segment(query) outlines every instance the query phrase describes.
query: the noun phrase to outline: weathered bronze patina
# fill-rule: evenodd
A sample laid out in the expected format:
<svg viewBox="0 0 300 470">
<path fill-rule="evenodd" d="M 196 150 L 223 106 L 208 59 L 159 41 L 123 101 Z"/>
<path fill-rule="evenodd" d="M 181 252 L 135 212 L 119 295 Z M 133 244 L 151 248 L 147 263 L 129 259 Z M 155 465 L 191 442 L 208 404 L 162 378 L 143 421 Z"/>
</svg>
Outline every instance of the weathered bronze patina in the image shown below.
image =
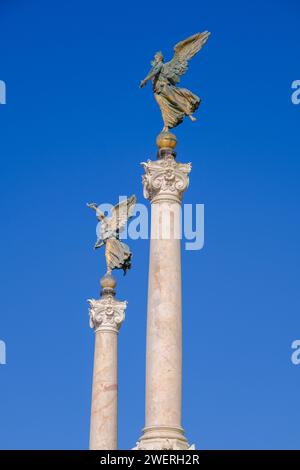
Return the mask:
<svg viewBox="0 0 300 470">
<path fill-rule="evenodd" d="M 132 217 L 136 199 L 135 195 L 134 195 L 116 205 L 112 208 L 110 217 L 105 217 L 104 213 L 101 211 L 96 203 L 87 204 L 88 207 L 96 211 L 97 219 L 101 222 L 100 235 L 94 247 L 96 249 L 105 245 L 105 253 L 107 272 L 110 274 L 113 269 L 123 269 L 124 275 L 131 266 L 131 260 L 132 254 L 127 244 L 124 243 L 119 240 L 119 236 L 126 224 L 128 220 Z"/>
<path fill-rule="evenodd" d="M 208 30 L 194 35 L 178 43 L 174 48 L 174 55 L 171 61 L 164 63 L 164 59 L 163 55 L 160 51 L 155 54 L 154 59 L 151 63 L 152 67 L 148 75 L 140 83 L 141 88 L 145 86 L 148 80 L 152 80 L 154 96 L 160 108 L 164 124 L 162 132 L 168 132 L 168 130 L 177 126 L 182 122 L 186 115 L 193 121 L 197 119 L 192 115 L 200 105 L 201 99 L 196 95 L 187 89 L 177 87 L 180 77 L 188 70 L 188 62 L 202 47 L 206 42 L 210 34 Z"/>
</svg>

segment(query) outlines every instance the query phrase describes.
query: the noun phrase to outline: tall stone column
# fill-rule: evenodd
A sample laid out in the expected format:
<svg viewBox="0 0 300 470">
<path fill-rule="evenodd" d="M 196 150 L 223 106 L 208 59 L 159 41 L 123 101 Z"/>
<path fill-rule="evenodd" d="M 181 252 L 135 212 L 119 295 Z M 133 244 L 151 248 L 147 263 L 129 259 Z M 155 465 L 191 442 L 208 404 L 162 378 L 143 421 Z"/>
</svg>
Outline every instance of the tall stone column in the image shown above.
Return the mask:
<svg viewBox="0 0 300 470">
<path fill-rule="evenodd" d="M 146 382 L 146 400 L 145 427 L 136 449 L 188 449 L 189 445 L 185 437 L 181 424 L 182 390 L 182 316 L 181 293 L 181 265 L 180 242 L 181 220 L 181 202 L 183 193 L 188 186 L 191 164 L 176 163 L 175 156 L 176 137 L 170 133 L 163 133 L 158 136 L 157 142 L 158 148 L 158 158 L 155 162 L 150 160 L 142 164 L 145 170 L 143 178 L 144 196 L 151 201 L 151 231 L 147 321 Z"/>
<path fill-rule="evenodd" d="M 90 450 L 113 450 L 117 449 L 117 404 L 118 395 L 117 372 L 117 338 L 120 327 L 125 317 L 126 301 L 121 302 L 115 299 L 115 291 L 116 281 L 110 274 L 106 274 L 101 280 L 101 284 L 102 290 L 100 299 L 89 299 L 89 304 L 90 326 L 95 330 L 95 341 L 94 364 L 90 430 Z"/>
</svg>

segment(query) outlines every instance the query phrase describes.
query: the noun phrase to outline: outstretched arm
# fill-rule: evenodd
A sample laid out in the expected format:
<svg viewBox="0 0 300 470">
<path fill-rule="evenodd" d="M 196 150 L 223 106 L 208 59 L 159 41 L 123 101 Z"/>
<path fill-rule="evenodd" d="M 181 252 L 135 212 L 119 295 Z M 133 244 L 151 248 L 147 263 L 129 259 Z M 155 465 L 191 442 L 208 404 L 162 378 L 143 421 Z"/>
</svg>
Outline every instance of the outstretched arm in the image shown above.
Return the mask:
<svg viewBox="0 0 300 470">
<path fill-rule="evenodd" d="M 88 207 L 96 211 L 97 211 L 97 204 L 95 203 L 87 203 L 87 207 Z"/>
<path fill-rule="evenodd" d="M 147 81 L 151 80 L 160 70 L 161 67 L 160 66 L 156 66 L 152 68 L 148 74 L 140 83 L 140 88 L 142 88 L 146 85 Z"/>
</svg>

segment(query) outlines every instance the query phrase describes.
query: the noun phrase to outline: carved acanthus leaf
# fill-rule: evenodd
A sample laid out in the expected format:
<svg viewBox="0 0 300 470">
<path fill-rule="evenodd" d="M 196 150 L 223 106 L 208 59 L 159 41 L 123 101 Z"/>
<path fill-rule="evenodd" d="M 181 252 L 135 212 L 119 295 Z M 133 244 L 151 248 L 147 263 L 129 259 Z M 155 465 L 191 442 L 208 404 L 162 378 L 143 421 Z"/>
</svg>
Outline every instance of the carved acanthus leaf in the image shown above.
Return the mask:
<svg viewBox="0 0 300 470">
<path fill-rule="evenodd" d="M 144 193 L 144 197 L 151 200 L 157 196 L 170 196 L 176 199 L 181 200 L 183 192 L 187 189 L 189 182 L 189 174 L 191 170 L 191 163 L 184 164 L 176 162 L 173 156 L 169 155 L 166 158 L 155 161 L 150 160 L 141 163 L 146 173 L 142 177 Z"/>
<path fill-rule="evenodd" d="M 95 299 L 88 299 L 89 307 L 90 327 L 95 329 L 97 331 L 102 329 L 106 330 L 109 329 L 114 331 L 118 331 L 121 325 L 125 318 L 125 310 L 127 305 L 127 301 L 119 301 L 114 298 L 112 294 L 97 300 Z"/>
</svg>

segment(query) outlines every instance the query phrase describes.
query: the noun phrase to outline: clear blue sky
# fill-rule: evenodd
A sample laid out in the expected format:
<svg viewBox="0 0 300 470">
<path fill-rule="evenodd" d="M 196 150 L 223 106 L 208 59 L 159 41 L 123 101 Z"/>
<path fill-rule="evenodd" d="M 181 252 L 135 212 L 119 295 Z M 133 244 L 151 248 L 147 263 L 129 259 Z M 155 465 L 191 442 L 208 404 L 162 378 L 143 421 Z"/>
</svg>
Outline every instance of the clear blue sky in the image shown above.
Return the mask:
<svg viewBox="0 0 300 470">
<path fill-rule="evenodd" d="M 33 0 L 25 1 L 0 1 L 0 79 L 7 83 L 7 104 L 0 106 L 1 220 L 0 338 L 7 343 L 7 365 L 0 367 L 0 448 L 88 448 L 93 348 L 93 332 L 89 328 L 86 298 L 98 296 L 98 281 L 104 270 L 103 255 L 93 252 L 96 217 L 85 207 L 87 201 L 114 202 L 119 194 L 135 194 L 143 202 L 139 162 L 155 156 L 155 138 L 161 127 L 161 117 L 149 87 L 141 91 L 137 84 L 145 76 L 154 52 L 161 48 L 169 59 L 174 43 L 198 31 L 209 29 L 213 34 L 202 52 L 196 57 L 182 83 L 203 98 L 196 124 L 186 120 L 177 131 L 179 161 L 193 161 L 191 184 L 184 198 L 187 203 L 205 203 L 205 246 L 202 251 L 183 251 L 184 359 L 183 423 L 188 437 L 199 449 L 264 448 L 300 448 L 300 415 L 299 402 L 300 368 L 291 364 L 291 341 L 300 338 L 300 302 L 299 287 L 300 263 L 299 182 L 300 172 L 299 137 L 300 107 L 291 103 L 291 82 L 299 78 L 300 7 L 297 0 L 226 1 L 121 2 Z M 148 249 L 148 241 L 131 241 L 135 266 L 125 279 L 118 272 L 118 298 L 128 300 L 127 317 L 119 336 L 119 447 L 128 449 L 137 441 L 144 423 L 144 383 Z"/>
</svg>

